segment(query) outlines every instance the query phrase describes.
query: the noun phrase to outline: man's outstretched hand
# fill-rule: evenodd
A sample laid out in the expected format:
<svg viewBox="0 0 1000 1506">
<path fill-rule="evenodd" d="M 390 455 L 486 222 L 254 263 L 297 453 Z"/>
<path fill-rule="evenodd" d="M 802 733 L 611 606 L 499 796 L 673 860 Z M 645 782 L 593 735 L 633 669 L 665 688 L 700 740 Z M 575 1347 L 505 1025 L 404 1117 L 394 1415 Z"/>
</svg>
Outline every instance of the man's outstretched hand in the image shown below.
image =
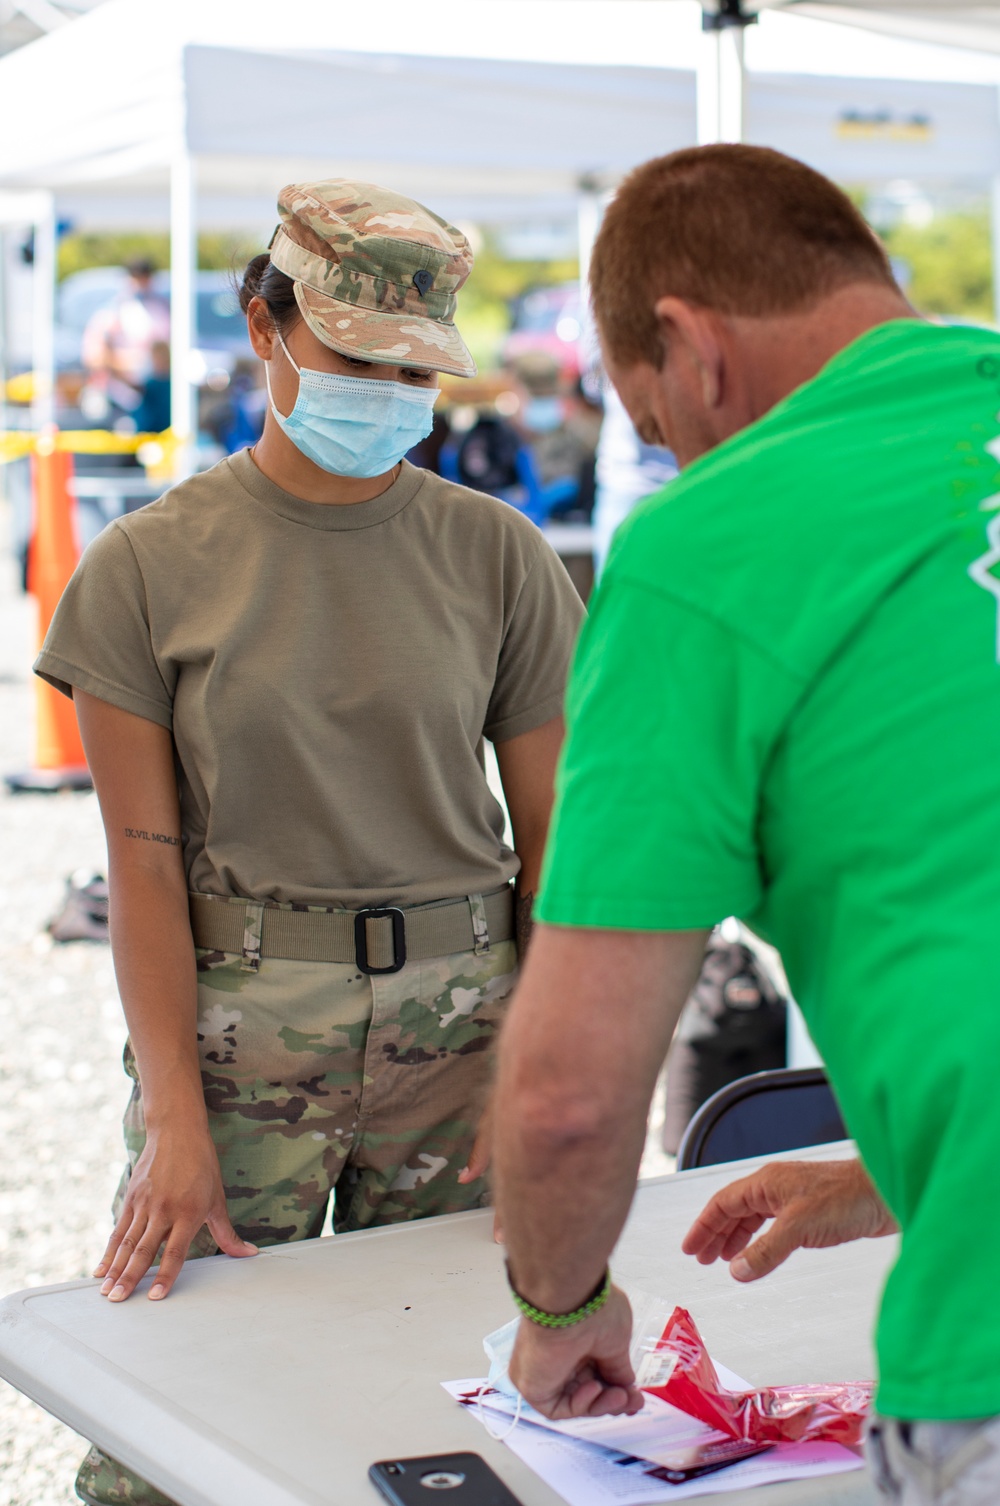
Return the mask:
<svg viewBox="0 0 1000 1506">
<path fill-rule="evenodd" d="M 629 1355 L 633 1316 L 626 1296 L 613 1286 L 605 1306 L 579 1324 L 563 1330 L 549 1330 L 522 1317 L 509 1369 L 510 1378 L 525 1400 L 551 1419 L 567 1419 L 605 1414 L 632 1414 L 642 1409 L 644 1399 L 635 1386 L 635 1378 Z"/>
<path fill-rule="evenodd" d="M 730 1261 L 731 1274 L 739 1281 L 750 1282 L 770 1273 L 799 1248 L 824 1248 L 861 1238 L 878 1237 L 897 1232 L 897 1226 L 859 1160 L 827 1162 L 774 1162 L 726 1187 L 709 1202 L 684 1239 L 683 1250 L 706 1265 L 720 1258 Z M 758 1238 L 753 1238 L 771 1218 L 775 1222 Z"/>
</svg>

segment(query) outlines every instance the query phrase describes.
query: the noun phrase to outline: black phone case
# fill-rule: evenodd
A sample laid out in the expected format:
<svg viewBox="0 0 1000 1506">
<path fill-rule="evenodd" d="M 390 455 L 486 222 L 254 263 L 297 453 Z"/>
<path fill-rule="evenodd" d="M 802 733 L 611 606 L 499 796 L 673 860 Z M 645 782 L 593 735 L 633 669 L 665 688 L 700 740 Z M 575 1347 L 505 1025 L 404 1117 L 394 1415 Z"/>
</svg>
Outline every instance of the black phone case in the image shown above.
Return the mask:
<svg viewBox="0 0 1000 1506">
<path fill-rule="evenodd" d="M 393 1506 L 521 1506 L 520 1502 L 480 1456 L 470 1452 L 380 1461 L 369 1468 L 369 1478 Z"/>
</svg>

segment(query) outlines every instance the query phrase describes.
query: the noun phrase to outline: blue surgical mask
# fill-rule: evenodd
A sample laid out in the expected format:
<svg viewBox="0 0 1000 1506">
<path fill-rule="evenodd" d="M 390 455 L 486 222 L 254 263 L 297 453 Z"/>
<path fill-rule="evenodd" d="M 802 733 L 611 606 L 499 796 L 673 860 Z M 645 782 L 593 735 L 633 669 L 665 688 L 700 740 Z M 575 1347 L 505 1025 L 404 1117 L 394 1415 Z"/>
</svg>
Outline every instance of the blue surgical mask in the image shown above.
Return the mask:
<svg viewBox="0 0 1000 1506">
<path fill-rule="evenodd" d="M 344 376 L 297 366 L 279 332 L 278 338 L 285 355 L 299 376 L 299 390 L 292 412 L 286 417 L 278 412 L 271 394 L 269 363 L 264 365 L 271 412 L 284 433 L 307 458 L 328 473 L 345 477 L 372 478 L 391 470 L 413 446 L 429 435 L 433 426 L 433 407 L 438 395 L 438 388 L 410 387 L 397 382 Z"/>
<path fill-rule="evenodd" d="M 539 433 L 551 432 L 560 427 L 564 421 L 563 402 L 558 396 L 538 396 L 529 399 L 525 407 L 523 418 L 525 427 L 532 432 Z"/>
</svg>

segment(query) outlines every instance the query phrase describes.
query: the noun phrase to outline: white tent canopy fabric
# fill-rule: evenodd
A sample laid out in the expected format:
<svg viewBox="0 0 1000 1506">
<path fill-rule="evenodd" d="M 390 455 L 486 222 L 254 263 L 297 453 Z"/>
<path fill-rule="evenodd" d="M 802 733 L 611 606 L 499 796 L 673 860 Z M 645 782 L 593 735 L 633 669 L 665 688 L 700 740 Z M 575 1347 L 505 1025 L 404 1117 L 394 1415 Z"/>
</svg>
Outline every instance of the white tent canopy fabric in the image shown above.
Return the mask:
<svg viewBox="0 0 1000 1506">
<path fill-rule="evenodd" d="M 0 184 L 51 187 L 70 218 L 92 220 L 95 187 L 113 221 L 116 194 L 126 215 L 130 201 L 165 195 L 176 148 L 162 122 L 184 118 L 183 148 L 195 157 L 201 223 L 260 225 L 273 218 L 276 193 L 284 183 L 332 174 L 390 183 L 453 218 L 522 218 L 538 211 L 572 213 L 582 184 L 595 191 L 610 187 L 642 157 L 690 144 L 693 138 L 696 88 L 694 73 L 660 69 L 611 68 L 324 52 L 302 55 L 190 44 L 181 49 L 163 95 L 134 110 L 109 107 L 83 126 L 91 139 L 77 155 L 71 107 L 59 101 L 45 136 L 27 153 L 0 145 Z M 132 138 L 127 144 L 115 136 L 123 124 Z M 6 139 L 0 102 L 0 143 Z M 0 98 L 6 92 L 0 61 Z"/>
<path fill-rule="evenodd" d="M 987 182 L 1000 173 L 1000 114 L 996 89 L 991 85 L 753 73 L 747 77 L 746 140 L 788 152 L 844 185 L 868 185 L 901 178 L 922 183 Z"/>
<path fill-rule="evenodd" d="M 185 3 L 164 10 L 166 35 L 153 41 L 144 0 L 112 0 L 92 15 L 0 62 L 0 185 L 80 194 L 99 183 L 103 195 L 164 193 L 178 150 L 197 156 L 198 187 L 208 197 L 269 201 L 271 215 L 276 192 L 286 181 L 331 172 L 393 181 L 395 187 L 472 218 L 487 203 L 559 199 L 572 205 L 582 179 L 597 188 L 609 186 L 641 158 L 691 143 L 695 116 L 695 75 L 675 70 L 393 56 L 328 49 L 344 28 L 328 10 L 317 27 L 281 27 L 282 39 L 302 44 L 276 50 L 261 36 L 260 47 L 215 43 L 220 6 L 208 7 L 212 35 Z M 227 37 L 254 40 L 253 4 L 233 10 Z M 31 101 L 31 130 L 25 130 L 25 101 Z"/>
<path fill-rule="evenodd" d="M 184 53 L 188 143 L 212 176 L 257 153 L 293 159 L 311 141 L 315 158 L 328 163 L 333 156 L 346 176 L 366 176 L 391 164 L 394 183 L 403 190 L 475 201 L 574 194 L 583 178 L 597 187 L 612 184 L 646 152 L 670 150 L 690 141 L 695 109 L 695 76 L 677 70 L 515 63 L 476 59 L 312 53 L 307 57 L 191 46 Z M 256 101 L 263 97 L 280 102 L 262 123 Z"/>
<path fill-rule="evenodd" d="M 532 75 L 493 78 L 493 101 L 506 93 L 546 144 L 519 162 L 519 144 L 500 137 L 496 116 L 483 144 L 468 130 L 461 140 L 429 149 L 422 133 L 399 143 L 395 115 L 370 132 L 354 152 L 340 134 L 314 156 L 300 150 L 332 86 L 343 101 L 348 80 L 359 112 L 374 78 L 392 78 L 394 105 L 404 119 L 423 113 L 445 79 L 466 116 L 474 116 L 476 95 L 483 96 L 481 68 L 522 70 L 523 65 L 484 65 L 478 60 L 352 56 L 313 59 L 195 46 L 183 52 L 188 145 L 195 158 L 200 224 L 270 226 L 280 185 L 314 173 L 384 179 L 456 217 L 486 220 L 573 213 L 581 179 L 598 190 L 611 185 L 627 169 L 649 155 L 693 143 L 692 76 L 655 70 L 601 69 L 546 69 L 548 87 L 531 97 Z M 1000 114 L 993 85 L 756 73 L 747 78 L 747 140 L 793 153 L 841 183 L 876 184 L 900 177 L 926 182 L 987 180 L 1000 172 Z M 107 152 L 108 181 L 68 177 L 72 160 L 11 174 L 0 145 L 0 184 L 44 184 L 55 188 L 57 211 L 79 225 L 167 223 L 170 159 L 121 175 L 119 153 Z M 599 146 L 566 144 L 566 132 L 589 105 L 591 117 L 600 115 L 603 97 L 605 119 Z M 263 93 L 285 102 L 279 130 L 265 139 L 252 105 Z M 642 116 L 648 90 L 675 95 L 657 120 L 629 120 L 633 100 Z M 626 109 L 606 109 L 620 84 L 630 87 Z"/>
<path fill-rule="evenodd" d="M 966 4 L 959 0 L 950 3 L 946 0 L 754 0 L 745 7 L 749 10 L 778 9 L 823 20 L 841 22 L 928 43 L 988 51 L 1000 52 L 1000 0 L 990 0 L 986 3 Z M 716 9 L 715 0 L 705 8 Z"/>
</svg>

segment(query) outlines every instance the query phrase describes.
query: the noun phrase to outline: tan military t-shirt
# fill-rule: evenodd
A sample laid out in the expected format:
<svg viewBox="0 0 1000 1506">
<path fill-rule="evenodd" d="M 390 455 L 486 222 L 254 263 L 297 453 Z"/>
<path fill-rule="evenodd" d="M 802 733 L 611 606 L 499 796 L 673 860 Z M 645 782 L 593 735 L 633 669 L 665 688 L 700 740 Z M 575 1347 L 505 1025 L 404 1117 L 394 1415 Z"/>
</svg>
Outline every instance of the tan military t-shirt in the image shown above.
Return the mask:
<svg viewBox="0 0 1000 1506">
<path fill-rule="evenodd" d="M 74 687 L 173 730 L 179 768 L 182 832 L 190 887 L 197 892 L 322 905 L 414 904 L 494 889 L 517 873 L 518 860 L 503 840 L 503 816 L 483 773 L 483 737 L 502 743 L 558 716 L 582 605 L 560 561 L 535 527 L 512 507 L 403 463 L 400 476 L 379 498 L 348 506 L 300 501 L 265 478 L 245 451 L 184 482 L 149 507 L 113 523 L 90 545 L 66 589 L 35 667 L 44 678 L 69 695 Z"/>
</svg>

